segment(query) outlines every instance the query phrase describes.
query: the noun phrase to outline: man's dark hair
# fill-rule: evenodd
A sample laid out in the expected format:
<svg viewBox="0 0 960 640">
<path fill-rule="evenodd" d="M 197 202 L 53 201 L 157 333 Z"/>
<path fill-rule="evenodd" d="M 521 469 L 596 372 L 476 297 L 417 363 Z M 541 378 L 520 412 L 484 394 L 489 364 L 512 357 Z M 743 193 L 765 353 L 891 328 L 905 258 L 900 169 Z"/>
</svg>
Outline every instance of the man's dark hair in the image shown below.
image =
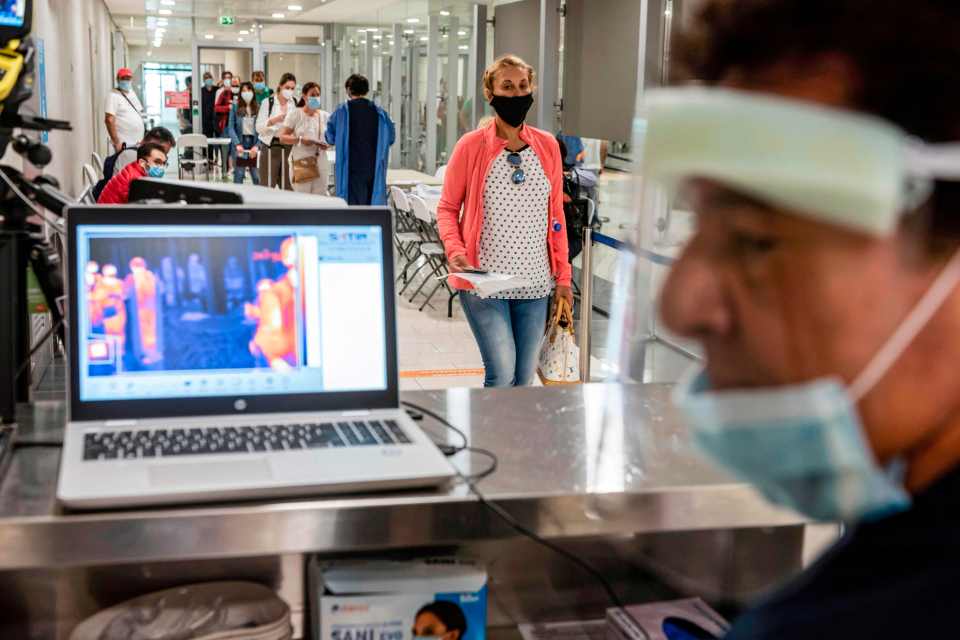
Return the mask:
<svg viewBox="0 0 960 640">
<path fill-rule="evenodd" d="M 159 151 L 165 155 L 166 155 L 162 147 L 159 144 L 147 142 L 139 146 L 137 152 L 137 160 L 148 159 L 153 151 Z"/>
<path fill-rule="evenodd" d="M 808 64 L 821 55 L 839 55 L 852 63 L 856 77 L 851 92 L 851 108 L 889 120 L 912 135 L 929 142 L 960 141 L 960 83 L 956 77 L 960 64 L 960 3 L 955 0 L 786 0 L 706 0 L 687 30 L 679 36 L 673 50 L 683 77 L 716 85 L 732 72 L 748 77 L 782 63 Z M 960 241 L 960 184 L 938 182 L 932 199 L 921 215 L 930 239 L 947 237 Z"/>
<path fill-rule="evenodd" d="M 454 602 L 438 600 L 424 606 L 416 613 L 415 620 L 423 613 L 431 613 L 443 623 L 448 632 L 455 631 L 459 631 L 458 638 L 462 640 L 466 634 L 467 626 L 467 620 L 461 608 Z"/>
<path fill-rule="evenodd" d="M 225 79 L 227 75 L 231 76 L 231 78 L 233 77 L 233 73 L 231 71 L 225 70 L 221 72 L 221 79 Z"/>
<path fill-rule="evenodd" d="M 176 141 L 171 131 L 164 127 L 159 126 L 149 130 L 144 136 L 143 141 L 159 144 L 161 143 L 170 145 L 172 147 L 176 147 Z"/>
<path fill-rule="evenodd" d="M 365 76 L 358 74 L 354 74 L 349 76 L 345 83 L 345 87 L 349 95 L 356 96 L 366 96 L 369 92 L 370 85 L 368 80 Z"/>
</svg>

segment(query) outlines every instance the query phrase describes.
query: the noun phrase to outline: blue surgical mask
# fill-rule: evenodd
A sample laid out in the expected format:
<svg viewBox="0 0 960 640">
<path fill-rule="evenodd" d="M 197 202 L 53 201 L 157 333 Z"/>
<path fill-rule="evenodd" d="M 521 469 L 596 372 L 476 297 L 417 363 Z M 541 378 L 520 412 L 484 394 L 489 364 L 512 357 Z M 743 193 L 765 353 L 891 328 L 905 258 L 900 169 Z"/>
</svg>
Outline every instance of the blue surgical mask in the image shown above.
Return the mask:
<svg viewBox="0 0 960 640">
<path fill-rule="evenodd" d="M 208 88 L 210 88 L 214 85 L 213 79 L 209 78 L 205 79 L 204 80 L 204 86 Z"/>
<path fill-rule="evenodd" d="M 321 109 L 321 102 L 319 98 L 315 96 L 312 96 L 307 99 L 307 106 L 312 110 L 317 110 Z"/>
<path fill-rule="evenodd" d="M 149 177 L 154 178 L 163 178 L 165 174 L 165 168 L 161 166 L 152 165 L 148 167 L 147 173 Z"/>
<path fill-rule="evenodd" d="M 118 81 L 117 85 L 120 90 L 128 92 L 132 90 L 132 81 L 126 80 L 121 80 L 123 81 Z"/>
<path fill-rule="evenodd" d="M 263 92 L 266 88 L 266 84 L 263 82 L 255 82 L 254 85 L 255 90 L 259 92 Z"/>
<path fill-rule="evenodd" d="M 853 522 L 878 518 L 910 508 L 911 499 L 902 482 L 902 465 L 898 462 L 883 470 L 874 459 L 856 404 L 879 382 L 960 282 L 960 252 L 957 253 L 895 332 L 848 388 L 837 378 L 828 377 L 805 383 L 758 389 L 712 390 L 707 374 L 701 370 L 675 389 L 673 400 L 686 419 L 696 444 L 708 455 L 737 476 L 755 486 L 770 501 L 822 521 Z"/>
</svg>

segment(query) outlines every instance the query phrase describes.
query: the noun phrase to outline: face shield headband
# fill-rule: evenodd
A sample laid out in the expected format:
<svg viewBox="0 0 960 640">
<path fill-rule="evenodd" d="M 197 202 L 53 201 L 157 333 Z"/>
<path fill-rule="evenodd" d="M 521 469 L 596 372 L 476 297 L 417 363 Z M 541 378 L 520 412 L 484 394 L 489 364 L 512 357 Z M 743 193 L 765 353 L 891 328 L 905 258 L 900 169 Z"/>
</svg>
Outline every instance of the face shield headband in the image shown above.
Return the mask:
<svg viewBox="0 0 960 640">
<path fill-rule="evenodd" d="M 918 207 L 931 195 L 934 180 L 960 180 L 960 143 L 926 144 L 880 118 L 756 93 L 723 89 L 694 87 L 650 90 L 644 98 L 642 115 L 647 119 L 642 165 L 645 178 L 673 193 L 689 178 L 710 179 L 766 203 L 823 221 L 874 235 L 888 235 L 895 230 L 901 215 Z"/>
</svg>

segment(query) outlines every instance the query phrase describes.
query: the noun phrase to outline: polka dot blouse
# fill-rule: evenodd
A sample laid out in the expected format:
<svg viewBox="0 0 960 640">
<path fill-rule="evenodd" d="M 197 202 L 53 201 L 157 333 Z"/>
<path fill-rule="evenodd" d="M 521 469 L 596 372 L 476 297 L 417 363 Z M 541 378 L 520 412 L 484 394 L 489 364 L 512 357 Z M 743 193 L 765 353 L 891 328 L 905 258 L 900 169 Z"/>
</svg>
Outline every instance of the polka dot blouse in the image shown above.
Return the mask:
<svg viewBox="0 0 960 640">
<path fill-rule="evenodd" d="M 519 152 L 522 160 L 521 166 L 527 179 L 520 185 L 514 184 L 511 177 L 516 168 L 508 162 L 509 151 L 505 150 L 496 158 L 486 179 L 484 190 L 484 217 L 479 246 L 479 267 L 488 271 L 513 275 L 526 279 L 532 286 L 505 290 L 492 297 L 503 299 L 536 299 L 548 296 L 555 285 L 550 269 L 549 251 L 547 242 L 549 218 L 550 183 L 536 154 L 528 147 Z"/>
</svg>

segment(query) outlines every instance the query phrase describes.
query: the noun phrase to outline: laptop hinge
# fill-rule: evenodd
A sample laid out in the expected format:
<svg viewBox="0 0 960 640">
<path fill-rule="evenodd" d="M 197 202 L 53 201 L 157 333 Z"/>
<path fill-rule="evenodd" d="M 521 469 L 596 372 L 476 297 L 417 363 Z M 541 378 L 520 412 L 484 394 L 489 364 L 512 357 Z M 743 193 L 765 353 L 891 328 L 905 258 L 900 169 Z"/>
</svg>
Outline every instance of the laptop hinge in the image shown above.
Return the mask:
<svg viewBox="0 0 960 640">
<path fill-rule="evenodd" d="M 350 411 L 345 411 L 340 414 L 344 417 L 348 417 L 367 416 L 371 414 L 371 411 L 367 410 L 354 410 Z"/>
<path fill-rule="evenodd" d="M 108 420 L 104 422 L 104 427 L 115 427 L 134 426 L 139 422 L 136 420 Z"/>
</svg>

